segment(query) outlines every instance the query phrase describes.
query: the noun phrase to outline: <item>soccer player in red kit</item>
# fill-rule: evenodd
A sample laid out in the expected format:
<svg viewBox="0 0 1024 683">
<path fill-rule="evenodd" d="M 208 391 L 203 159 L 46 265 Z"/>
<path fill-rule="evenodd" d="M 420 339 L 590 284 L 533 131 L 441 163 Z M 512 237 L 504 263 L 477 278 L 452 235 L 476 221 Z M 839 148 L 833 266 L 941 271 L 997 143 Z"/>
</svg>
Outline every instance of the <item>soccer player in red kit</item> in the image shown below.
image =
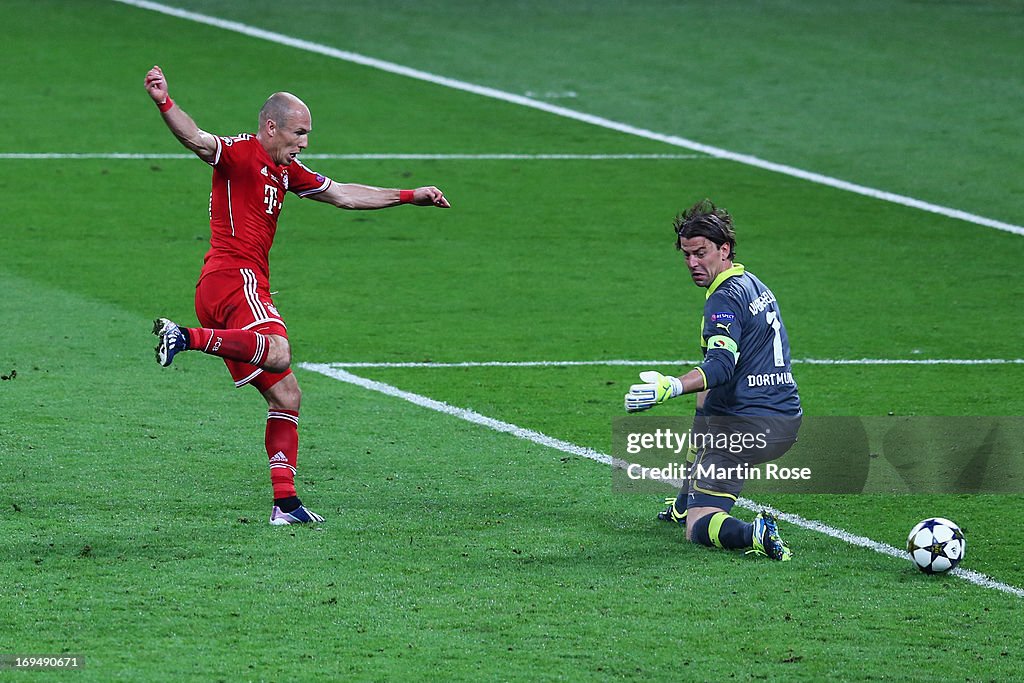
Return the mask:
<svg viewBox="0 0 1024 683">
<path fill-rule="evenodd" d="M 270 296 L 268 259 L 286 191 L 347 209 L 377 209 L 406 204 L 451 208 L 443 193 L 434 186 L 405 190 L 337 183 L 306 168 L 296 157 L 306 148 L 312 125 L 308 107 L 294 95 L 281 91 L 270 96 L 259 112 L 258 133 L 219 137 L 203 130 L 169 97 L 167 83 L 161 68 L 155 65 L 145 76 L 145 88 L 157 106 L 168 128 L 184 146 L 213 167 L 210 213 L 211 241 L 196 288 L 195 309 L 201 327 L 184 328 L 163 317 L 155 321 L 153 332 L 158 336 L 157 361 L 168 367 L 177 353 L 191 349 L 222 357 L 238 387 L 252 383 L 269 403 L 265 437 L 274 501 L 270 518 L 271 525 L 323 522 L 323 518 L 305 507 L 297 496 L 294 481 L 297 461 L 300 388 L 290 368 L 291 354 L 286 327 Z"/>
</svg>

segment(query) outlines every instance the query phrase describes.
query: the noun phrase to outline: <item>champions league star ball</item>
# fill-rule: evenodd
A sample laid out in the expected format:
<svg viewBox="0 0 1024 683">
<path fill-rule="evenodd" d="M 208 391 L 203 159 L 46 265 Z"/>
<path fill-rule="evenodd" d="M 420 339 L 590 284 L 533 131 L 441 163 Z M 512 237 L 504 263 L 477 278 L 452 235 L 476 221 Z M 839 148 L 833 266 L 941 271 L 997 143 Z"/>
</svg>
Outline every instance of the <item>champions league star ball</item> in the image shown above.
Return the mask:
<svg viewBox="0 0 1024 683">
<path fill-rule="evenodd" d="M 943 573 L 956 567 L 963 558 L 966 546 L 964 534 L 956 524 L 948 519 L 936 517 L 921 521 L 910 532 L 907 543 L 907 548 L 912 560 L 920 571 L 929 574 Z"/>
</svg>

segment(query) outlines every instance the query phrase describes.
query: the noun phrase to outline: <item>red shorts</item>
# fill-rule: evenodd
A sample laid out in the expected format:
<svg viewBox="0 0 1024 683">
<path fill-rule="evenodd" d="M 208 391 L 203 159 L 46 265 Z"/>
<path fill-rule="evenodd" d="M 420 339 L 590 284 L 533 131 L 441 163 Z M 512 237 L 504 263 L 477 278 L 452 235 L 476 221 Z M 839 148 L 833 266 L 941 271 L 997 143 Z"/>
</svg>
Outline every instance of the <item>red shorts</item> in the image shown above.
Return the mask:
<svg viewBox="0 0 1024 683">
<path fill-rule="evenodd" d="M 202 275 L 196 287 L 195 307 L 198 320 L 203 327 L 215 329 L 241 329 L 287 337 L 287 328 L 272 300 L 269 290 L 269 283 L 250 268 L 213 271 Z M 252 383 L 262 392 L 272 386 L 291 373 L 290 369 L 282 373 L 271 373 L 253 365 L 228 359 L 223 359 L 237 387 Z"/>
</svg>

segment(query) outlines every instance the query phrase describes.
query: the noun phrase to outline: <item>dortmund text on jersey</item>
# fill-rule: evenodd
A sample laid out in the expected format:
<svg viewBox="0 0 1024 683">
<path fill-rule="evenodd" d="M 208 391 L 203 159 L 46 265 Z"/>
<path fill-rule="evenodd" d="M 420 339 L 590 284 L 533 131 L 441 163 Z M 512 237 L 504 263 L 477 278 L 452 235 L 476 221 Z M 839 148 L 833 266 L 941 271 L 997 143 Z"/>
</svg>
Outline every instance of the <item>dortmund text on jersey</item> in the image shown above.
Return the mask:
<svg viewBox="0 0 1024 683">
<path fill-rule="evenodd" d="M 705 357 L 698 369 L 703 373 L 709 391 L 704 404 L 704 414 L 724 416 L 798 416 L 802 413 L 796 384 L 792 372 L 788 337 L 775 296 L 761 281 L 738 264 L 719 274 L 708 290 L 702 325 L 701 342 Z"/>
</svg>

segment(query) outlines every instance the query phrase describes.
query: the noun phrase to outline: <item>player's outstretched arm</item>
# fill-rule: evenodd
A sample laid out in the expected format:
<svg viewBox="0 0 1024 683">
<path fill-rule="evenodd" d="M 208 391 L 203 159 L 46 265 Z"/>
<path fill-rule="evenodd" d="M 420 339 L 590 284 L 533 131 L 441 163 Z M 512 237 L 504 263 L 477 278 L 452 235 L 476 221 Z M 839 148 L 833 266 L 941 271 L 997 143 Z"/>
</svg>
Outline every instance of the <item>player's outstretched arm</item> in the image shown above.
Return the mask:
<svg viewBox="0 0 1024 683">
<path fill-rule="evenodd" d="M 199 128 L 192 118 L 173 102 L 169 95 L 167 83 L 160 66 L 154 66 L 145 76 L 145 88 L 162 113 L 165 123 L 178 140 L 187 148 L 208 163 L 213 163 L 217 150 L 217 140 L 215 136 Z"/>
<path fill-rule="evenodd" d="M 643 384 L 633 384 L 624 398 L 625 409 L 629 412 L 637 412 L 647 410 L 672 398 L 685 394 L 703 392 L 707 389 L 703 374 L 699 369 L 694 369 L 679 377 L 666 376 L 654 371 L 646 371 L 639 374 Z"/>
<path fill-rule="evenodd" d="M 310 198 L 329 203 L 340 208 L 360 210 L 387 208 L 405 203 L 421 206 L 435 206 L 441 208 L 451 208 L 441 189 L 431 186 L 422 187 L 411 190 L 403 190 L 370 186 L 358 184 L 332 182 L 326 190 L 310 196 Z"/>
</svg>

